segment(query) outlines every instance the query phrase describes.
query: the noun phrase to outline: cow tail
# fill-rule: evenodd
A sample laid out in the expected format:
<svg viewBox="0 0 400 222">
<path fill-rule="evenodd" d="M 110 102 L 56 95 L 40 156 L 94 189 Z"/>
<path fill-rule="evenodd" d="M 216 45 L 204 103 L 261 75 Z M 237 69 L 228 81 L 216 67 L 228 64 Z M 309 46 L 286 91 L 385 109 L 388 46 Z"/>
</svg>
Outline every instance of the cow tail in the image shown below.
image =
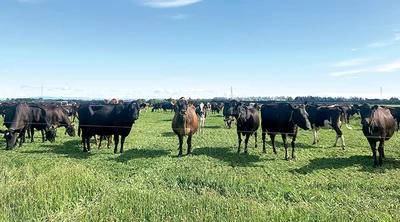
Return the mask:
<svg viewBox="0 0 400 222">
<path fill-rule="evenodd" d="M 347 129 L 352 130 L 353 128 L 347 125 L 349 124 L 345 123 Z"/>
</svg>

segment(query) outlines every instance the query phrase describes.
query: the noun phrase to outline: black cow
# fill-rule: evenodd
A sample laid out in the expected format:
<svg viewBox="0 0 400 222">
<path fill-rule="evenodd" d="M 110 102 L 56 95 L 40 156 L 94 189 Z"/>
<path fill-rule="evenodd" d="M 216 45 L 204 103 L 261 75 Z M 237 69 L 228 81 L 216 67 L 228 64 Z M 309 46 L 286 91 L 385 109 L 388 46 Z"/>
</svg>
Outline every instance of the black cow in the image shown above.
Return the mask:
<svg viewBox="0 0 400 222">
<path fill-rule="evenodd" d="M 392 115 L 395 119 L 397 124 L 397 131 L 399 131 L 400 129 L 400 107 L 392 107 L 388 106 L 390 107 L 386 106 L 385 107 L 381 106 L 384 108 L 385 108 L 389 109 Z"/>
<path fill-rule="evenodd" d="M 229 116 L 229 112 L 228 112 L 230 108 L 230 102 L 225 102 L 224 105 L 223 110 L 224 122 L 226 122 L 227 127 L 230 128 L 232 127 L 232 123 L 234 120 L 234 119 L 230 114 Z"/>
<path fill-rule="evenodd" d="M 219 115 L 220 111 L 220 107 L 217 102 L 212 102 L 211 105 L 211 113 L 216 114 L 214 113 L 218 113 Z"/>
<path fill-rule="evenodd" d="M 336 134 L 336 138 L 335 142 L 333 146 L 335 147 L 339 138 L 341 139 L 342 147 L 343 151 L 345 148 L 345 143 L 343 135 L 341 128 L 342 123 L 341 120 L 344 114 L 342 109 L 336 106 L 319 106 L 314 104 L 312 105 L 307 105 L 306 110 L 309 115 L 309 120 L 311 124 L 314 139 L 313 144 L 316 144 L 318 141 L 318 137 L 317 132 L 319 128 L 324 127 L 331 128 L 335 130 Z M 351 129 L 347 124 L 346 125 L 347 129 Z"/>
<path fill-rule="evenodd" d="M 121 136 L 121 145 L 120 152 L 123 153 L 123 146 L 126 138 L 129 134 L 131 130 L 132 126 L 139 117 L 140 108 L 137 102 L 132 102 L 128 104 L 105 105 L 95 112 L 90 105 L 83 105 L 79 108 L 78 112 L 80 117 L 79 120 L 79 126 L 82 131 L 82 135 L 83 151 L 85 152 L 90 151 L 90 137 L 96 135 L 105 136 L 110 135 L 114 135 L 114 139 L 115 145 L 114 153 L 117 153 L 118 144 L 119 140 L 119 136 Z"/>
<path fill-rule="evenodd" d="M 359 114 L 359 112 L 357 108 L 356 108 L 352 105 L 337 105 L 337 107 L 339 107 L 343 112 L 343 116 L 346 121 L 345 123 L 350 123 L 350 117 L 356 115 L 354 114 Z"/>
<path fill-rule="evenodd" d="M 245 106 L 244 104 L 233 99 L 230 103 L 230 107 L 228 112 L 229 114 L 230 115 L 235 117 L 237 124 L 238 146 L 238 148 L 237 152 L 239 153 L 240 152 L 241 144 L 242 138 L 241 140 L 241 135 L 246 136 L 245 141 L 245 146 L 244 153 L 247 153 L 248 143 L 249 137 L 254 134 L 255 140 L 255 147 L 257 147 L 257 131 L 259 127 L 260 123 L 258 113 L 256 109 Z"/>
<path fill-rule="evenodd" d="M 162 109 L 162 107 L 163 103 L 156 103 L 153 105 L 152 112 L 156 111 L 160 111 L 158 110 Z"/>
<path fill-rule="evenodd" d="M 384 147 L 385 141 L 389 140 L 393 135 L 395 130 L 396 124 L 394 119 L 389 110 L 375 105 L 372 107 L 368 104 L 363 104 L 360 109 L 362 129 L 364 134 L 368 141 L 370 145 L 373 154 L 374 160 L 374 167 L 378 166 L 378 162 L 376 152 L 376 143 L 379 142 L 378 153 L 379 151 L 379 165 L 382 166 L 382 159 L 385 158 L 384 151 Z"/>
<path fill-rule="evenodd" d="M 30 125 L 30 130 L 31 132 L 29 136 L 29 129 L 28 132 L 28 138 L 30 135 L 31 141 L 32 142 L 34 142 L 34 130 L 36 129 L 41 131 L 42 137 L 42 142 L 45 142 L 45 136 L 46 134 L 46 139 L 51 142 L 54 142 L 55 140 L 56 133 L 56 129 L 51 125 L 46 116 L 46 112 L 43 108 L 36 106 L 30 106 L 30 108 L 32 115 L 32 121 Z"/>
<path fill-rule="evenodd" d="M 12 106 L 7 109 L 4 120 L 4 124 L 8 129 L 4 132 L 7 145 L 6 144 L 6 149 L 11 149 L 16 146 L 17 138 L 17 134 L 19 134 L 19 146 L 21 147 L 25 140 L 25 132 L 29 129 L 32 118 L 32 114 L 28 105 L 24 104 L 17 104 L 19 105 Z"/>
<path fill-rule="evenodd" d="M 287 103 L 281 103 L 279 104 L 269 104 L 261 106 L 261 116 L 262 132 L 263 148 L 263 152 L 266 153 L 265 142 L 266 132 L 270 136 L 274 154 L 277 154 L 275 143 L 275 138 L 276 134 L 281 134 L 285 150 L 285 159 L 289 161 L 288 151 L 287 136 L 293 137 L 291 142 L 292 150 L 292 158 L 295 159 L 295 143 L 297 135 L 298 130 L 298 126 L 306 131 L 310 128 L 307 121 L 308 115 L 303 107 L 296 107 L 291 104 Z"/>
<path fill-rule="evenodd" d="M 163 108 L 164 112 L 167 112 L 167 110 L 170 110 L 171 113 L 174 109 L 174 105 L 170 102 L 164 102 L 162 105 L 162 110 Z"/>
<path fill-rule="evenodd" d="M 74 126 L 69 119 L 64 108 L 54 105 L 48 105 L 46 106 L 42 106 L 42 107 L 46 112 L 47 119 L 50 121 L 50 124 L 57 127 L 62 126 L 66 128 L 66 134 L 67 134 L 72 137 L 75 136 L 75 130 Z"/>
</svg>

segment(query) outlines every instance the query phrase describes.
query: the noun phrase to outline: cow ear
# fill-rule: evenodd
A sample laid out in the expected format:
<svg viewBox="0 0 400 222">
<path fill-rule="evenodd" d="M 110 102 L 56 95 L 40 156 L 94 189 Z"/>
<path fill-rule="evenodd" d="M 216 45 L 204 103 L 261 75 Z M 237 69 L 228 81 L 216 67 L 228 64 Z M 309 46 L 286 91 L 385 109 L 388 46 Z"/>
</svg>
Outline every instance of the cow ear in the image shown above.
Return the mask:
<svg viewBox="0 0 400 222">
<path fill-rule="evenodd" d="M 188 103 L 188 105 L 193 105 L 194 104 L 194 100 L 189 100 Z"/>
<path fill-rule="evenodd" d="M 377 105 L 375 105 L 371 107 L 371 110 L 375 110 L 380 107 Z"/>
<path fill-rule="evenodd" d="M 176 104 L 176 100 L 172 100 L 169 102 L 173 105 L 175 105 Z"/>
</svg>

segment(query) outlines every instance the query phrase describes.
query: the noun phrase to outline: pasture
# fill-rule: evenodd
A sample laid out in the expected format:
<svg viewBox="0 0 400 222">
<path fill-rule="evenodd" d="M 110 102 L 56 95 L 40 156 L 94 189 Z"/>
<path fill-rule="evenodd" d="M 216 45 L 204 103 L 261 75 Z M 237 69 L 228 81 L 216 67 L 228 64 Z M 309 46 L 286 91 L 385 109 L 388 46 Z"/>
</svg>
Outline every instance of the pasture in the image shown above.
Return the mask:
<svg viewBox="0 0 400 222">
<path fill-rule="evenodd" d="M 237 153 L 237 136 L 235 128 L 227 129 L 224 124 L 222 114 L 210 114 L 205 123 L 205 133 L 193 135 L 193 156 L 178 157 L 178 139 L 171 129 L 172 113 L 153 112 L 142 112 L 125 143 L 125 153 L 113 155 L 113 148 L 107 149 L 105 140 L 102 150 L 98 150 L 92 141 L 92 152 L 83 153 L 79 137 L 64 136 L 65 128 L 59 129 L 55 143 L 41 143 L 40 133 L 35 133 L 35 144 L 28 141 L 21 147 L 16 147 L 12 150 L 5 150 L 5 140 L 0 138 L 0 221 L 27 221 L 31 220 L 48 221 L 70 220 L 75 221 L 281 221 L 400 221 L 400 135 L 396 132 L 394 137 L 386 143 L 384 167 L 374 168 L 371 150 L 361 130 L 359 116 L 351 121 L 352 131 L 342 127 L 347 148 L 343 151 L 340 146 L 332 147 L 335 137 L 334 130 L 319 130 L 319 144 L 312 145 L 312 131 L 299 130 L 296 153 L 297 160 L 284 161 L 284 150 L 281 138 L 277 136 L 278 155 L 273 154 L 269 137 L 266 154 L 262 153 L 261 129 L 259 129 L 258 148 L 254 148 L 254 136 L 249 139 L 249 154 Z M 5 129 L 2 118 L 0 118 L 1 129 Z M 187 146 L 185 141 L 183 150 L 185 155 Z"/>
</svg>

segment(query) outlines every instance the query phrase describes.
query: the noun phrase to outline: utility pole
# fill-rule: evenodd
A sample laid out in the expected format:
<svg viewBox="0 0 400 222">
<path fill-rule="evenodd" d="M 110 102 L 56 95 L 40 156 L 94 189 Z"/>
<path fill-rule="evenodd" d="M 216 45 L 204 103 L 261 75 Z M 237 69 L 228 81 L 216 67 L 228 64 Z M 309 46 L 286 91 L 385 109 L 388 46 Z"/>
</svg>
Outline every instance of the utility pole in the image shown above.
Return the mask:
<svg viewBox="0 0 400 222">
<path fill-rule="evenodd" d="M 231 85 L 231 89 L 230 98 L 233 99 L 233 87 Z"/>
<path fill-rule="evenodd" d="M 384 99 L 383 98 L 383 92 L 382 94 L 383 91 L 381 86 L 380 88 L 380 100 Z"/>
</svg>

